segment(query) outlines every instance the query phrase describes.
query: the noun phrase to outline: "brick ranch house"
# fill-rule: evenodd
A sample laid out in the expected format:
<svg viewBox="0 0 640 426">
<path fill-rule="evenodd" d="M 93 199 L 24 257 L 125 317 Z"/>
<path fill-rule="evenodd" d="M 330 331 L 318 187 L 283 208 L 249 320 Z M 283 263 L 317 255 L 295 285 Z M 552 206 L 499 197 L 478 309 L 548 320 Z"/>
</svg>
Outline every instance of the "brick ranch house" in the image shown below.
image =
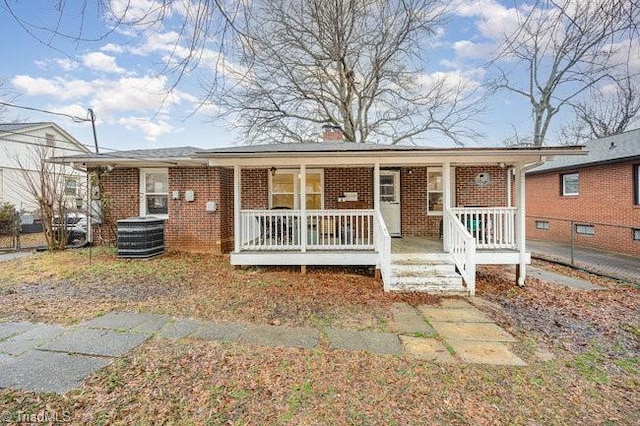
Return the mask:
<svg viewBox="0 0 640 426">
<path fill-rule="evenodd" d="M 589 154 L 580 157 L 559 156 L 528 172 L 526 177 L 527 207 L 527 236 L 532 239 L 570 243 L 573 234 L 575 245 L 602 249 L 636 256 L 640 255 L 640 129 L 590 141 L 584 145 Z"/>
<path fill-rule="evenodd" d="M 308 265 L 374 265 L 387 290 L 411 290 L 474 293 L 476 264 L 514 264 L 519 266 L 519 283 L 524 284 L 525 266 L 531 260 L 525 249 L 525 170 L 553 155 L 580 153 L 577 147 L 537 148 L 432 148 L 324 141 L 316 143 L 258 145 L 205 150 L 190 147 L 119 152 L 114 154 L 84 155 L 56 159 L 89 170 L 109 170 L 101 176 L 102 196 L 108 200 L 110 219 L 114 220 L 137 216 L 157 216 L 165 219 L 165 244 L 169 249 L 229 254 L 232 265 L 300 265 L 304 272 Z"/>
</svg>

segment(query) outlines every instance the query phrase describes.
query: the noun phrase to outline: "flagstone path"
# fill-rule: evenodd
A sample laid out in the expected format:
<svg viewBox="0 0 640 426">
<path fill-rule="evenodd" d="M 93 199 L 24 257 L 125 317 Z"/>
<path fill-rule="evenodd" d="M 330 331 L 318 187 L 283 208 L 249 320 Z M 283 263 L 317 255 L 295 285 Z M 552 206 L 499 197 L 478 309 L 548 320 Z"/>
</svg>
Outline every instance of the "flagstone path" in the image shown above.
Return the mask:
<svg viewBox="0 0 640 426">
<path fill-rule="evenodd" d="M 524 366 L 524 362 L 510 351 L 507 344 L 516 340 L 480 311 L 462 299 L 443 299 L 442 304 L 415 307 L 399 302 L 392 307 L 398 334 L 364 330 L 322 329 L 221 322 L 207 322 L 188 319 L 176 319 L 163 315 L 129 312 L 112 312 L 73 327 L 45 324 L 0 322 L 0 388 L 22 389 L 27 391 L 64 393 L 80 385 L 85 378 L 136 347 L 152 336 L 168 339 L 193 338 L 251 345 L 312 349 L 318 347 L 325 340 L 333 350 L 365 351 L 376 354 L 401 356 L 430 361 L 450 363 L 461 362 L 469 363 Z"/>
</svg>

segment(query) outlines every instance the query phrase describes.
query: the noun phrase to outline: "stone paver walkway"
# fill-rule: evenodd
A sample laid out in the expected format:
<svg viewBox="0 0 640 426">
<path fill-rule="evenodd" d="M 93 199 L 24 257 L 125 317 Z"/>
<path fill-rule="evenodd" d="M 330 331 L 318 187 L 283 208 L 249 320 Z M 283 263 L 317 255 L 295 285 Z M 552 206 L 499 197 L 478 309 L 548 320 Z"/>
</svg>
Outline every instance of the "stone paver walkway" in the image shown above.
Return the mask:
<svg viewBox="0 0 640 426">
<path fill-rule="evenodd" d="M 459 362 L 508 365 L 526 365 L 504 345 L 515 340 L 468 302 L 458 299 L 444 299 L 440 306 L 421 306 L 416 309 L 405 303 L 396 303 L 392 309 L 398 333 L 386 333 L 366 330 L 316 329 L 312 328 L 200 321 L 188 319 L 173 319 L 168 316 L 129 312 L 112 312 L 73 327 L 43 324 L 21 323 L 0 323 L 0 388 L 10 388 L 31 391 L 64 393 L 80 385 L 87 376 L 106 366 L 116 357 L 121 356 L 139 345 L 152 336 L 169 339 L 190 338 L 252 345 L 312 349 L 317 347 L 325 340 L 331 349 L 361 351 L 384 355 L 405 356 L 422 360 L 448 363 Z"/>
</svg>

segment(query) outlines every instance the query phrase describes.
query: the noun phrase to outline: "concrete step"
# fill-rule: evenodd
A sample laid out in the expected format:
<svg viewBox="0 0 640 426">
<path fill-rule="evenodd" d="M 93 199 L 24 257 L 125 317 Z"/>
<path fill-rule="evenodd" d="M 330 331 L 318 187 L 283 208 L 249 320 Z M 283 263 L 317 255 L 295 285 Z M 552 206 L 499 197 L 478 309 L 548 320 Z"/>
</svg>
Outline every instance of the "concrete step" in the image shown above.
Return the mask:
<svg viewBox="0 0 640 426">
<path fill-rule="evenodd" d="M 413 263 L 428 262 L 435 263 L 448 263 L 452 262 L 451 253 L 391 253 L 391 262 L 394 263 L 398 262 L 407 263 Z"/>
<path fill-rule="evenodd" d="M 461 285 L 457 286 L 430 284 L 419 283 L 419 284 L 402 282 L 404 283 L 398 283 L 392 284 L 389 288 L 390 291 L 399 292 L 421 292 L 439 294 L 468 295 L 469 293 L 465 287 Z"/>
<path fill-rule="evenodd" d="M 444 288 L 452 288 L 450 289 L 464 288 L 462 277 L 456 273 L 443 273 L 439 274 L 418 276 L 402 276 L 392 275 L 390 281 L 391 287 L 396 286 L 413 286 L 418 287 L 422 286 L 426 287 L 433 286 Z"/>
<path fill-rule="evenodd" d="M 455 265 L 446 263 L 432 263 L 426 264 L 422 263 L 406 264 L 395 263 L 391 265 L 392 273 L 398 276 L 427 276 L 438 275 L 444 273 L 455 273 Z"/>
</svg>

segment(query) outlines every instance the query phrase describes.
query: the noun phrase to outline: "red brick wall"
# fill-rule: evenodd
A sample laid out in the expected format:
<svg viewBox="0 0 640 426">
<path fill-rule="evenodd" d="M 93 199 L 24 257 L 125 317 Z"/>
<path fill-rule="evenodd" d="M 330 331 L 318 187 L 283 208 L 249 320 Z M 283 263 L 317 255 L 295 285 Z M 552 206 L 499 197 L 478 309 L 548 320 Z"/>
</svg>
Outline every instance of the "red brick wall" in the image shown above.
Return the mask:
<svg viewBox="0 0 640 426">
<path fill-rule="evenodd" d="M 169 217 L 165 224 L 165 242 L 168 248 L 185 251 L 221 253 L 230 246 L 229 235 L 224 235 L 222 224 L 226 222 L 227 209 L 225 205 L 224 183 L 226 171 L 220 168 L 194 167 L 176 167 L 169 169 Z M 205 206 L 207 201 L 216 201 L 219 206 L 216 212 L 205 212 Z M 193 202 L 185 202 L 185 194 L 186 190 L 193 190 L 195 197 Z M 173 200 L 171 196 L 172 191 L 179 191 L 181 197 L 177 200 Z"/>
<path fill-rule="evenodd" d="M 175 167 L 169 169 L 169 217 L 165 224 L 165 243 L 168 248 L 174 250 L 218 253 L 229 251 L 232 245 L 233 235 L 233 171 L 220 168 L 195 167 L 195 168 Z M 110 222 L 115 224 L 117 220 L 139 215 L 139 169 L 130 168 L 126 169 L 115 169 L 102 177 L 103 194 L 109 202 Z M 213 213 L 205 212 L 206 201 L 216 201 L 219 209 Z M 186 190 L 193 190 L 195 197 L 193 203 L 184 200 Z M 172 191 L 180 191 L 180 199 L 174 201 L 171 196 Z M 115 239 L 115 235 L 110 234 L 110 239 Z M 100 242 L 99 238 L 94 238 L 95 242 Z"/>
<path fill-rule="evenodd" d="M 427 167 L 401 168 L 400 180 L 401 192 L 401 212 L 402 218 L 401 229 L 402 235 L 426 236 L 439 237 L 439 228 L 442 215 L 427 216 L 428 199 L 427 192 Z"/>
<path fill-rule="evenodd" d="M 267 209 L 269 204 L 269 195 L 268 191 L 269 187 L 269 169 L 241 169 L 241 186 L 242 190 L 241 203 L 242 209 Z M 233 195 L 233 186 L 232 184 L 231 189 Z"/>
<path fill-rule="evenodd" d="M 568 172 L 555 172 L 527 175 L 526 182 L 527 237 L 533 239 L 556 241 L 570 243 L 571 220 L 586 224 L 593 224 L 595 228 L 595 236 L 575 235 L 575 245 L 599 248 L 634 255 L 640 255 L 640 242 L 632 239 L 632 228 L 640 228 L 640 206 L 634 206 L 633 189 L 633 162 L 587 167 L 574 170 L 579 172 L 579 196 L 561 196 L 561 175 Z M 549 230 L 540 230 L 535 227 L 535 220 L 544 220 L 549 222 Z"/>
<path fill-rule="evenodd" d="M 93 229 L 93 241 L 98 244 L 107 243 L 115 243 L 117 234 L 115 225 L 117 220 L 135 216 L 139 216 L 139 170 L 135 168 L 123 168 L 121 169 L 115 169 L 102 175 L 100 179 L 100 184 L 102 188 L 102 192 L 104 211 L 109 216 L 102 225 L 95 226 Z"/>
<path fill-rule="evenodd" d="M 457 167 L 455 172 L 456 188 L 456 205 L 460 207 L 480 206 L 481 207 L 503 207 L 507 205 L 507 169 L 503 169 L 497 166 L 473 166 Z M 491 183 L 486 186 L 478 186 L 475 182 L 475 178 L 479 172 L 488 172 L 491 177 Z"/>
<path fill-rule="evenodd" d="M 324 171 L 324 205 L 325 209 L 335 209 L 339 208 L 337 199 L 345 194 L 344 192 L 358 192 L 358 200 L 366 203 L 366 208 L 373 209 L 373 168 L 326 168 Z"/>
</svg>

